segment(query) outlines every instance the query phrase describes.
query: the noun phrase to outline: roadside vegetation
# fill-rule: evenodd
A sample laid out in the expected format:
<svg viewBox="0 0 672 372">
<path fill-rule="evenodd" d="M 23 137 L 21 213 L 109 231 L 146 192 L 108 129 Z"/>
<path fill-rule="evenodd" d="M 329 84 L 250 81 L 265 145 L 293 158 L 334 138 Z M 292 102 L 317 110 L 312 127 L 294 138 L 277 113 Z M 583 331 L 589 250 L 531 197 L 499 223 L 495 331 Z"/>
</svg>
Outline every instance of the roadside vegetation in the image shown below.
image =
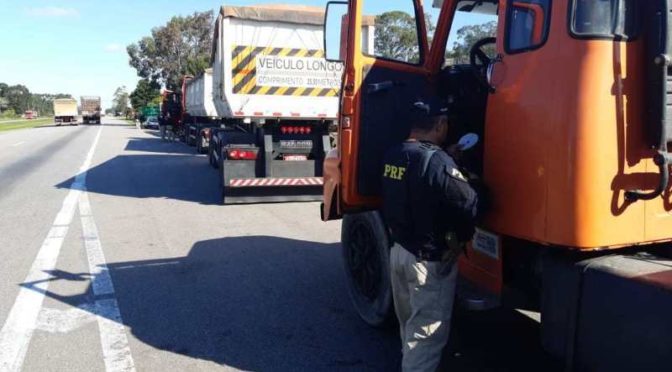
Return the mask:
<svg viewBox="0 0 672 372">
<path fill-rule="evenodd" d="M 49 94 L 31 93 L 27 87 L 19 84 L 11 86 L 5 83 L 0 82 L 0 121 L 12 119 L 20 119 L 26 110 L 36 112 L 39 116 L 46 117 L 53 116 L 53 100 L 59 98 L 73 98 L 68 94 Z"/>
<path fill-rule="evenodd" d="M 42 118 L 29 120 L 23 119 L 8 120 L 0 119 L 0 132 L 18 129 L 32 128 L 40 126 L 49 125 L 54 123 L 53 117 L 48 117 L 46 118 Z"/>
</svg>

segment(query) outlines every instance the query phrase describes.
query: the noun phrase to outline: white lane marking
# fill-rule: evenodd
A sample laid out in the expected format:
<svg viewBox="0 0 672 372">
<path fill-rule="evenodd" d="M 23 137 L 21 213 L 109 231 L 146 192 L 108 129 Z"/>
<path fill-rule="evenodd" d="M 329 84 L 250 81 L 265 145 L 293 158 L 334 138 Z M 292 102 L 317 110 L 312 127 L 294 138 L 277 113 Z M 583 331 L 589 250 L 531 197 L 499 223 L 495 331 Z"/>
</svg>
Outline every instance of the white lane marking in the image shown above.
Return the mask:
<svg viewBox="0 0 672 372">
<path fill-rule="evenodd" d="M 89 266 L 89 271 L 93 277 L 92 286 L 93 293 L 96 298 L 95 305 L 106 371 L 113 372 L 135 371 L 134 364 L 124 326 L 115 294 L 114 286 L 109 273 L 97 227 L 91 209 L 88 193 L 84 191 L 80 196 L 79 209 L 83 231 L 83 235 Z M 101 296 L 106 296 L 102 300 Z"/>
<path fill-rule="evenodd" d="M 26 143 L 25 141 L 22 141 L 11 145 L 12 147 L 16 147 Z"/>
<path fill-rule="evenodd" d="M 102 130 L 101 126 L 80 169 L 46 237 L 41 246 L 26 278 L 23 283 L 38 283 L 30 287 L 21 287 L 11 310 L 0 333 L 0 371 L 5 372 L 21 370 L 30 341 L 32 337 L 44 298 L 49 286 L 49 280 L 52 276 L 47 273 L 54 269 L 64 240 L 74 215 L 79 197 L 85 184 L 86 174 L 91 164 Z"/>
<path fill-rule="evenodd" d="M 85 304 L 74 308 L 63 310 L 48 308 L 43 307 L 39 315 L 36 326 L 36 329 L 52 333 L 67 333 L 82 327 L 97 320 L 93 314 L 95 313 L 95 308 L 90 304 Z"/>
</svg>

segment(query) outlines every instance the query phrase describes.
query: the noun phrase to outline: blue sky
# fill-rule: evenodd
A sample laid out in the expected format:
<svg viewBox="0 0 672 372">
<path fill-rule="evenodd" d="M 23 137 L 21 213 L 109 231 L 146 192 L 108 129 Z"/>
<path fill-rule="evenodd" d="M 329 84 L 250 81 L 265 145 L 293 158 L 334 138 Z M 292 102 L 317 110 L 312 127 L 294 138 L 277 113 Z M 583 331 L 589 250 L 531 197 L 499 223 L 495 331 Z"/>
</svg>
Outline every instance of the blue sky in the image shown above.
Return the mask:
<svg viewBox="0 0 672 372">
<path fill-rule="evenodd" d="M 172 16 L 189 14 L 198 11 L 218 9 L 225 1 L 219 0 L 193 0 L 187 1 L 151 0 L 0 0 L 0 75 L 0 82 L 11 84 L 24 84 L 34 93 L 69 93 L 76 97 L 83 95 L 102 95 L 104 107 L 110 107 L 113 91 L 124 84 L 132 92 L 138 79 L 134 70 L 129 66 L 125 46 L 150 33 L 152 28 L 166 23 Z M 409 0 L 370 0 L 371 10 L 391 10 L 398 2 L 403 9 Z M 323 6 L 327 0 L 281 0 L 278 2 Z M 226 5 L 247 5 L 271 2 L 265 1 L 226 0 Z M 482 17 L 471 16 L 464 18 L 459 22 L 483 22 Z"/>
</svg>

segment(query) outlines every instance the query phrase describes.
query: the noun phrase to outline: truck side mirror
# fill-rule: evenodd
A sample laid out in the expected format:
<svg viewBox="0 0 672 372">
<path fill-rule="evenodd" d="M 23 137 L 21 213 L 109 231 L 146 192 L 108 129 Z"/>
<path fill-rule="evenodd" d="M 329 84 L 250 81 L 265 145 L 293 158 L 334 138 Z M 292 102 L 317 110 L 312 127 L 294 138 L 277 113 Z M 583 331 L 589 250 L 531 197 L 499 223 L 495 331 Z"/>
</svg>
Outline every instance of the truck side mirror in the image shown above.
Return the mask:
<svg viewBox="0 0 672 372">
<path fill-rule="evenodd" d="M 324 29 L 324 48 L 326 59 L 332 62 L 344 62 L 347 50 L 348 20 L 348 2 L 344 1 L 331 1 L 327 3 L 325 16 Z"/>
</svg>

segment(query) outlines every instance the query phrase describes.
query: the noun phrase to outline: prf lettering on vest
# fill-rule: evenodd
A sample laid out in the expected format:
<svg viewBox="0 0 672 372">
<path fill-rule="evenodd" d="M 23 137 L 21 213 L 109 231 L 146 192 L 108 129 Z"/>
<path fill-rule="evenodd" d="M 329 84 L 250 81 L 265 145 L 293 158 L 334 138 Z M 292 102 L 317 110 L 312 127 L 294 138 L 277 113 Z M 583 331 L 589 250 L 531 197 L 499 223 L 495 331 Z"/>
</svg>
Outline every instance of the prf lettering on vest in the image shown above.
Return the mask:
<svg viewBox="0 0 672 372">
<path fill-rule="evenodd" d="M 406 169 L 405 167 L 399 167 L 387 164 L 385 164 L 384 173 L 384 177 L 393 179 L 398 180 L 402 180 L 404 176 Z"/>
</svg>

